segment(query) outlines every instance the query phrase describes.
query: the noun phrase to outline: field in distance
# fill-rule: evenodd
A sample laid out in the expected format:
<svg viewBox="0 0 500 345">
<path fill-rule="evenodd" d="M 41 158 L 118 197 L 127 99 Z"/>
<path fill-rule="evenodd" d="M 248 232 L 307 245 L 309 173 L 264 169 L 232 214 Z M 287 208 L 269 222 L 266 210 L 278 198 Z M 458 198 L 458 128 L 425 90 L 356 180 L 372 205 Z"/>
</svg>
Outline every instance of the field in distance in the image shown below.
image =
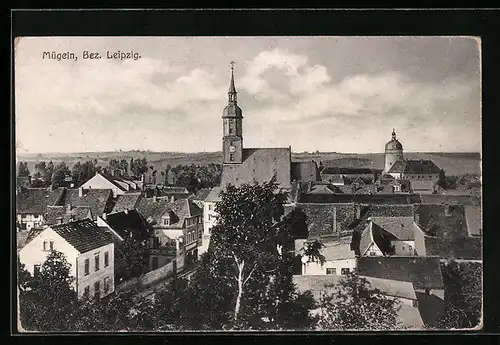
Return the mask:
<svg viewBox="0 0 500 345">
<path fill-rule="evenodd" d="M 29 172 L 34 172 L 35 164 L 40 161 L 51 161 L 55 164 L 64 162 L 71 167 L 78 161 L 96 160 L 100 166 L 107 166 L 110 159 L 137 159 L 145 157 L 150 165 L 157 171 L 164 171 L 168 165 L 173 166 L 180 165 L 221 163 L 221 152 L 202 152 L 194 153 L 172 152 L 132 151 L 116 151 L 114 152 L 57 153 L 35 154 L 19 154 L 16 159 L 28 162 Z M 317 162 L 322 161 L 325 166 L 369 168 L 382 169 L 384 165 L 384 153 L 369 153 L 363 154 L 351 153 L 319 152 L 312 153 L 302 152 L 292 154 L 292 161 L 314 160 Z M 481 159 L 479 153 L 441 153 L 437 152 L 425 153 L 407 152 L 404 159 L 430 159 L 449 175 L 480 174 Z"/>
</svg>

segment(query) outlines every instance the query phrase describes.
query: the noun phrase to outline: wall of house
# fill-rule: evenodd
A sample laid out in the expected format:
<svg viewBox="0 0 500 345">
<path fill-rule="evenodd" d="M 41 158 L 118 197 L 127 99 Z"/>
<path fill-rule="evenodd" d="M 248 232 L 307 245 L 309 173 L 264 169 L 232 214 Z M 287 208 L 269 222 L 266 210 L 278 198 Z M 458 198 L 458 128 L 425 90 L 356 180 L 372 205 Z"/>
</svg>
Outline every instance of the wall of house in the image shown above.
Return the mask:
<svg viewBox="0 0 500 345">
<path fill-rule="evenodd" d="M 210 230 L 216 223 L 216 217 L 217 213 L 215 211 L 215 202 L 211 202 L 205 201 L 203 205 L 203 222 L 204 232 L 205 236 L 210 234 Z"/>
<path fill-rule="evenodd" d="M 415 251 L 415 241 L 391 241 L 391 245 L 395 246 L 394 247 L 394 251 L 395 255 L 400 256 L 413 256 Z"/>
<path fill-rule="evenodd" d="M 112 183 L 102 176 L 103 175 L 96 174 L 95 176 L 90 179 L 81 186 L 84 189 L 111 189 L 113 192 L 113 197 L 116 197 L 118 195 L 124 194 L 125 192 L 118 188 Z"/>
<path fill-rule="evenodd" d="M 341 275 L 342 268 L 348 268 L 352 272 L 356 266 L 356 258 L 347 258 L 349 259 L 331 260 L 326 261 L 322 266 L 320 262 L 310 262 L 303 265 L 302 275 L 327 275 L 327 269 L 335 269 L 337 275 Z"/>
<path fill-rule="evenodd" d="M 16 218 L 17 218 L 17 222 L 21 225 L 21 229 L 24 230 L 30 230 L 34 227 L 40 226 L 44 219 L 43 215 L 41 214 L 18 214 Z"/>
<path fill-rule="evenodd" d="M 47 228 L 22 248 L 19 252 L 19 259 L 24 264 L 27 271 L 33 276 L 34 270 L 34 266 L 43 264 L 50 253 L 50 251 L 43 251 L 43 245 L 44 241 L 54 241 L 53 249 L 63 253 L 66 257 L 66 259 L 71 266 L 70 273 L 72 276 L 76 276 L 76 269 L 75 265 L 79 252 L 73 247 L 63 238 L 50 228 Z"/>
<path fill-rule="evenodd" d="M 361 255 L 365 256 L 383 256 L 383 254 L 382 252 L 375 243 L 372 243 L 368 248 L 364 254 Z"/>
<path fill-rule="evenodd" d="M 173 262 L 169 262 L 168 264 L 164 265 L 157 269 L 149 272 L 139 277 L 136 277 L 126 281 L 116 286 L 116 291 L 122 291 L 129 290 L 137 288 L 144 288 L 149 286 L 161 280 L 163 280 L 173 275 L 174 274 L 173 270 L 174 264 Z"/>
<path fill-rule="evenodd" d="M 100 296 L 103 297 L 108 295 L 114 292 L 114 244 L 110 242 L 110 244 L 103 246 L 82 254 L 78 256 L 77 261 L 78 265 L 77 274 L 78 289 L 77 292 L 79 297 L 83 296 L 85 287 L 88 286 L 90 296 L 93 297 L 95 293 L 94 287 L 94 283 L 98 281 L 100 282 Z M 106 293 L 104 290 L 104 279 L 109 277 L 109 289 Z M 109 252 L 109 265 L 105 268 L 104 253 Z M 89 258 L 89 274 L 85 276 L 85 260 Z M 99 270 L 95 271 L 95 256 L 99 255 Z"/>
</svg>

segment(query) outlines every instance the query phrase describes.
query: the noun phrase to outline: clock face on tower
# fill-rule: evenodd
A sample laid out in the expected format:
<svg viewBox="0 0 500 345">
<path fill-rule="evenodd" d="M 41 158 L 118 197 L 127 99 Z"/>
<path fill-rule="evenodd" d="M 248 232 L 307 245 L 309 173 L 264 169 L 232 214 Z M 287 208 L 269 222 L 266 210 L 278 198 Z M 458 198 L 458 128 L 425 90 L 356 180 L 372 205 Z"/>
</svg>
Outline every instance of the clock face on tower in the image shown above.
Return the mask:
<svg viewBox="0 0 500 345">
<path fill-rule="evenodd" d="M 230 145 L 229 148 L 229 152 L 234 153 L 236 149 L 234 145 Z"/>
</svg>

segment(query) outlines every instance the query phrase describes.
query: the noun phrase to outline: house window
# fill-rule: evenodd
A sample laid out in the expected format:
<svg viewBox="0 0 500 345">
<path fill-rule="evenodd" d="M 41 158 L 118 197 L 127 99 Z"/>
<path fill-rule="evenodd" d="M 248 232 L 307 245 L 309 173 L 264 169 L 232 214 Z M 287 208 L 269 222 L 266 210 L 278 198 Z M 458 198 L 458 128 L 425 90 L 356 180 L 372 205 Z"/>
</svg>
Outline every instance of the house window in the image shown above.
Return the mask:
<svg viewBox="0 0 500 345">
<path fill-rule="evenodd" d="M 84 272 L 85 275 L 88 275 L 90 270 L 90 261 L 87 257 L 87 259 L 85 259 L 85 263 Z"/>
<path fill-rule="evenodd" d="M 326 274 L 329 275 L 334 275 L 338 274 L 336 272 L 336 268 L 327 268 L 326 270 Z"/>
<path fill-rule="evenodd" d="M 108 267 L 109 265 L 109 252 L 105 252 L 104 255 L 104 267 Z"/>
<path fill-rule="evenodd" d="M 49 242 L 48 241 L 44 241 L 43 244 L 43 251 L 48 251 L 49 249 L 48 250 L 49 246 Z"/>
<path fill-rule="evenodd" d="M 86 286 L 84 289 L 83 297 L 88 298 L 90 294 L 90 290 L 89 286 Z"/>
<path fill-rule="evenodd" d="M 37 277 L 39 275 L 41 266 L 40 264 L 36 264 L 35 266 L 34 264 L 34 271 L 33 269 L 34 275 L 34 277 Z"/>
<path fill-rule="evenodd" d="M 412 306 L 418 308 L 418 300 L 412 300 Z"/>
<path fill-rule="evenodd" d="M 109 290 L 110 286 L 110 279 L 109 277 L 105 277 L 104 280 L 104 291 L 106 294 Z"/>
<path fill-rule="evenodd" d="M 405 250 L 405 246 L 403 244 L 402 248 L 403 252 Z"/>
<path fill-rule="evenodd" d="M 94 296 L 96 300 L 100 299 L 100 281 L 96 281 L 94 284 Z"/>
<path fill-rule="evenodd" d="M 213 209 L 213 205 L 211 204 L 209 204 L 208 207 L 209 210 L 212 210 Z"/>
<path fill-rule="evenodd" d="M 377 254 L 373 251 L 370 251 L 369 255 L 371 256 L 375 256 Z"/>
<path fill-rule="evenodd" d="M 50 241 L 50 251 L 53 251 L 54 249 L 54 242 L 52 241 Z"/>
<path fill-rule="evenodd" d="M 100 257 L 98 252 L 97 255 L 96 253 L 94 257 L 95 263 L 95 271 L 99 271 L 100 267 Z"/>
<path fill-rule="evenodd" d="M 349 268 L 341 268 L 341 275 L 345 275 L 349 274 L 350 270 Z"/>
<path fill-rule="evenodd" d="M 412 247 L 411 244 L 408 248 L 409 251 L 412 251 Z"/>
<path fill-rule="evenodd" d="M 158 268 L 158 257 L 154 256 L 152 258 L 152 269 L 154 270 Z"/>
<path fill-rule="evenodd" d="M 230 161 L 234 161 L 234 154 L 231 153 L 230 156 Z"/>
</svg>

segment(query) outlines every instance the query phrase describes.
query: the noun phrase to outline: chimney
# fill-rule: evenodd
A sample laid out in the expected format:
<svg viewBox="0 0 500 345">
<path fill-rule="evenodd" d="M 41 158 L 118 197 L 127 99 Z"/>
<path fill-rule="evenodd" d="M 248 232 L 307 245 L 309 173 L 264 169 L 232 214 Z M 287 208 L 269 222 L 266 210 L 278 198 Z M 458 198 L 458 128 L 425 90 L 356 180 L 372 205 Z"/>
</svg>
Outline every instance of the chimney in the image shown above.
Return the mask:
<svg viewBox="0 0 500 345">
<path fill-rule="evenodd" d="M 105 220 L 107 219 L 107 214 L 105 213 L 102 214 L 102 219 Z"/>
<path fill-rule="evenodd" d="M 157 201 L 157 197 L 154 193 L 152 198 L 153 200 L 153 202 L 155 202 Z"/>
<path fill-rule="evenodd" d="M 72 204 L 68 204 L 66 207 L 66 212 L 67 214 L 71 213 L 72 206 L 70 205 Z"/>
<path fill-rule="evenodd" d="M 78 191 L 79 198 L 82 198 L 83 196 L 83 189 L 84 188 L 80 187 L 79 186 Z"/>
<path fill-rule="evenodd" d="M 171 198 L 171 202 L 175 201 L 175 198 L 172 194 Z"/>
</svg>

